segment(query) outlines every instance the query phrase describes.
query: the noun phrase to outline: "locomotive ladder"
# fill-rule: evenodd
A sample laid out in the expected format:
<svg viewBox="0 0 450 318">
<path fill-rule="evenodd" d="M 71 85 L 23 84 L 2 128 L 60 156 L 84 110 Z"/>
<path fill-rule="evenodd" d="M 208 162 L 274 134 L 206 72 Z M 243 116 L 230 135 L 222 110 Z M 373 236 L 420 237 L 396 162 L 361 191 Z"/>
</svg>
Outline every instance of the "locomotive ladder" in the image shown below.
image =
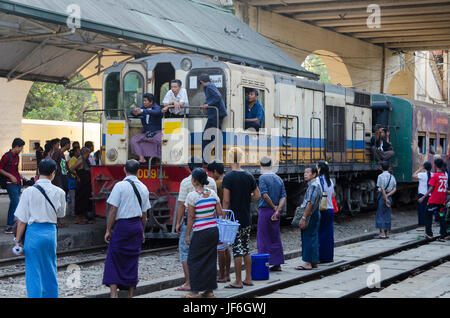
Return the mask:
<svg viewBox="0 0 450 318">
<path fill-rule="evenodd" d="M 282 125 L 282 148 L 285 148 L 282 152 L 282 156 L 284 157 L 285 161 L 285 165 L 287 166 L 291 163 L 296 163 L 298 166 L 299 162 L 299 116 L 293 115 L 279 115 L 274 117 L 276 117 L 280 119 L 285 120 L 285 126 Z M 297 122 L 296 133 L 297 138 L 296 145 L 294 145 L 289 141 L 290 136 L 289 135 L 289 131 L 295 129 L 290 124 L 295 117 Z M 294 153 L 293 149 L 296 146 L 296 157 L 294 161 Z"/>
</svg>

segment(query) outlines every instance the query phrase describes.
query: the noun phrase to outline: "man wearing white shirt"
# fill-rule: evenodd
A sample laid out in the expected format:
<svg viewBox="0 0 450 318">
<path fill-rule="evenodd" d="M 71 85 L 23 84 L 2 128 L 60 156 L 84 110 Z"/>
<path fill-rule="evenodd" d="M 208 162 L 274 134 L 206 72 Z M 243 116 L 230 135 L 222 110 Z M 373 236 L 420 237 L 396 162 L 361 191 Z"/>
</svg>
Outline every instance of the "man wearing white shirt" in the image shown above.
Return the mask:
<svg viewBox="0 0 450 318">
<path fill-rule="evenodd" d="M 137 175 L 139 168 L 139 162 L 135 160 L 129 160 L 126 164 L 124 170 L 126 174 L 126 178 L 115 185 L 106 203 L 111 205 L 105 237 L 105 242 L 109 245 L 104 269 L 103 284 L 110 287 L 111 294 L 111 298 L 118 298 L 118 288 L 122 290 L 128 290 L 131 299 L 138 282 L 138 265 L 139 257 L 142 245 L 145 240 L 144 228 L 146 224 L 147 212 L 151 207 L 149 199 L 149 192 L 146 186 L 138 180 Z"/>
<path fill-rule="evenodd" d="M 18 223 L 16 237 L 16 246 L 21 246 L 26 231 L 24 248 L 25 254 L 25 276 L 27 291 L 28 298 L 58 298 L 57 266 L 56 262 L 57 240 L 56 224 L 58 218 L 64 218 L 66 211 L 66 197 L 64 191 L 51 183 L 55 176 L 57 165 L 55 161 L 51 159 L 45 159 L 40 162 L 38 169 L 40 177 L 35 186 L 27 188 L 23 193 L 15 213 Z"/>
<path fill-rule="evenodd" d="M 171 88 L 167 93 L 163 101 L 164 108 L 162 109 L 162 113 L 167 113 L 167 111 L 175 115 L 182 115 L 185 113 L 185 109 L 181 109 L 184 107 L 189 107 L 189 104 L 187 92 L 185 88 L 182 88 L 182 82 L 179 80 L 172 80 L 170 84 Z"/>
</svg>

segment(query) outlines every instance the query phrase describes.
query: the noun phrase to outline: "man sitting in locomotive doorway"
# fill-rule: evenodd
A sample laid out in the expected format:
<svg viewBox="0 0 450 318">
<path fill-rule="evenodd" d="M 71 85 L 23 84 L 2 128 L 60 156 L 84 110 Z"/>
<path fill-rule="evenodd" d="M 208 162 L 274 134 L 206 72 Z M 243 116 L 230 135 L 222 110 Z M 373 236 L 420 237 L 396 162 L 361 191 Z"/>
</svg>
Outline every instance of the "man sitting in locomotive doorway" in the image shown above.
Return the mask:
<svg viewBox="0 0 450 318">
<path fill-rule="evenodd" d="M 250 89 L 247 93 L 247 99 L 245 103 L 245 130 L 252 128 L 258 132 L 263 127 L 264 119 L 265 115 L 263 107 L 259 101 L 259 94 L 258 90 L 254 89 Z"/>
<path fill-rule="evenodd" d="M 131 112 L 132 116 L 141 118 L 143 129 L 141 133 L 133 137 L 130 142 L 131 150 L 133 154 L 139 156 L 139 163 L 146 163 L 145 157 L 161 157 L 162 121 L 162 116 L 161 107 L 155 103 L 153 94 L 147 94 L 149 93 L 143 95 L 143 106 L 135 109 Z"/>
<path fill-rule="evenodd" d="M 374 158 L 377 162 L 389 161 L 393 157 L 395 156 L 395 152 L 393 150 L 392 145 L 388 142 L 387 137 L 387 129 L 380 127 L 377 132 L 376 135 L 372 137 L 371 142 L 371 147 Z"/>
<path fill-rule="evenodd" d="M 163 102 L 164 108 L 162 109 L 162 113 L 165 114 L 168 112 L 174 115 L 181 116 L 187 112 L 185 107 L 189 107 L 188 95 L 186 89 L 182 87 L 182 81 L 175 79 L 170 82 L 170 89 L 165 96 Z"/>
</svg>

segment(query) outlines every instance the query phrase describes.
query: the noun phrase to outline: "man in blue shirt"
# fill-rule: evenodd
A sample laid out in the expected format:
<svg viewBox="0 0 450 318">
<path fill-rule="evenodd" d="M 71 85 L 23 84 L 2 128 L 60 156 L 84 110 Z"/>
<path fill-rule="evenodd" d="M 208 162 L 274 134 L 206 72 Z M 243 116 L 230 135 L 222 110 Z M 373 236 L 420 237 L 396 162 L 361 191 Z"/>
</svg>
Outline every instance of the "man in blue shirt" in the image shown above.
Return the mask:
<svg viewBox="0 0 450 318">
<path fill-rule="evenodd" d="M 255 89 L 251 89 L 248 93 L 248 100 L 246 101 L 245 120 L 245 130 L 252 128 L 259 131 L 263 124 L 265 115 L 264 110 L 258 99 L 260 93 Z"/>
<path fill-rule="evenodd" d="M 206 97 L 206 101 L 202 108 L 207 109 L 208 120 L 204 129 L 204 132 L 211 128 L 214 128 L 220 130 L 222 129 L 222 125 L 223 119 L 227 116 L 227 112 L 225 104 L 221 94 L 215 85 L 211 81 L 209 75 L 203 73 L 199 78 L 200 83 L 204 89 L 204 92 Z M 213 161 L 210 154 L 206 157 L 204 153 L 205 147 L 210 143 L 204 137 L 202 143 L 202 148 L 203 160 L 209 163 Z M 211 142 L 215 141 L 215 136 L 213 135 L 211 138 Z M 221 131 L 219 131 L 214 134 L 219 135 Z M 219 113 L 219 117 L 217 120 L 217 111 Z"/>
<path fill-rule="evenodd" d="M 263 157 L 260 162 L 262 175 L 259 178 L 259 187 L 261 195 L 259 206 L 259 212 L 257 234 L 257 246 L 259 254 L 270 254 L 269 262 L 271 266 L 270 271 L 281 271 L 281 264 L 284 264 L 284 256 L 280 230 L 280 215 L 283 210 L 287 197 L 283 180 L 272 171 L 272 160 L 268 157 Z"/>
<path fill-rule="evenodd" d="M 143 106 L 135 109 L 131 111 L 131 116 L 138 117 L 141 119 L 143 127 L 142 133 L 135 136 L 131 139 L 130 144 L 132 153 L 139 156 L 139 163 L 146 163 L 145 157 L 161 157 L 161 142 L 162 136 L 161 132 L 162 128 L 162 116 L 161 107 L 154 102 L 154 96 L 151 94 L 144 94 L 143 99 Z"/>
</svg>

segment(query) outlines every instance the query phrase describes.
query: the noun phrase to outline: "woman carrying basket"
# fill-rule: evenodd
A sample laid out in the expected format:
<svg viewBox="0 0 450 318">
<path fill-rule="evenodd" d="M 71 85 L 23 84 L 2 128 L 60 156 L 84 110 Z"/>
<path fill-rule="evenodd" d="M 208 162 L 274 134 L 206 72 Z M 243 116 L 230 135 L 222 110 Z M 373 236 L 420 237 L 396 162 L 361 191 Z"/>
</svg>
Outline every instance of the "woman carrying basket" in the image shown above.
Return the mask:
<svg viewBox="0 0 450 318">
<path fill-rule="evenodd" d="M 198 298 L 200 297 L 211 298 L 215 297 L 213 292 L 217 287 L 217 246 L 219 238 L 219 233 L 216 220 L 216 216 L 223 216 L 220 200 L 215 192 L 204 187 L 208 184 L 208 177 L 205 169 L 197 168 L 192 173 L 192 184 L 196 190 L 188 194 L 185 204 L 188 209 L 188 220 L 186 238 L 186 244 L 189 245 L 188 264 L 189 272 L 191 280 L 191 292 L 184 297 L 187 298 Z M 194 233 L 191 242 L 189 237 L 192 230 Z"/>
</svg>

